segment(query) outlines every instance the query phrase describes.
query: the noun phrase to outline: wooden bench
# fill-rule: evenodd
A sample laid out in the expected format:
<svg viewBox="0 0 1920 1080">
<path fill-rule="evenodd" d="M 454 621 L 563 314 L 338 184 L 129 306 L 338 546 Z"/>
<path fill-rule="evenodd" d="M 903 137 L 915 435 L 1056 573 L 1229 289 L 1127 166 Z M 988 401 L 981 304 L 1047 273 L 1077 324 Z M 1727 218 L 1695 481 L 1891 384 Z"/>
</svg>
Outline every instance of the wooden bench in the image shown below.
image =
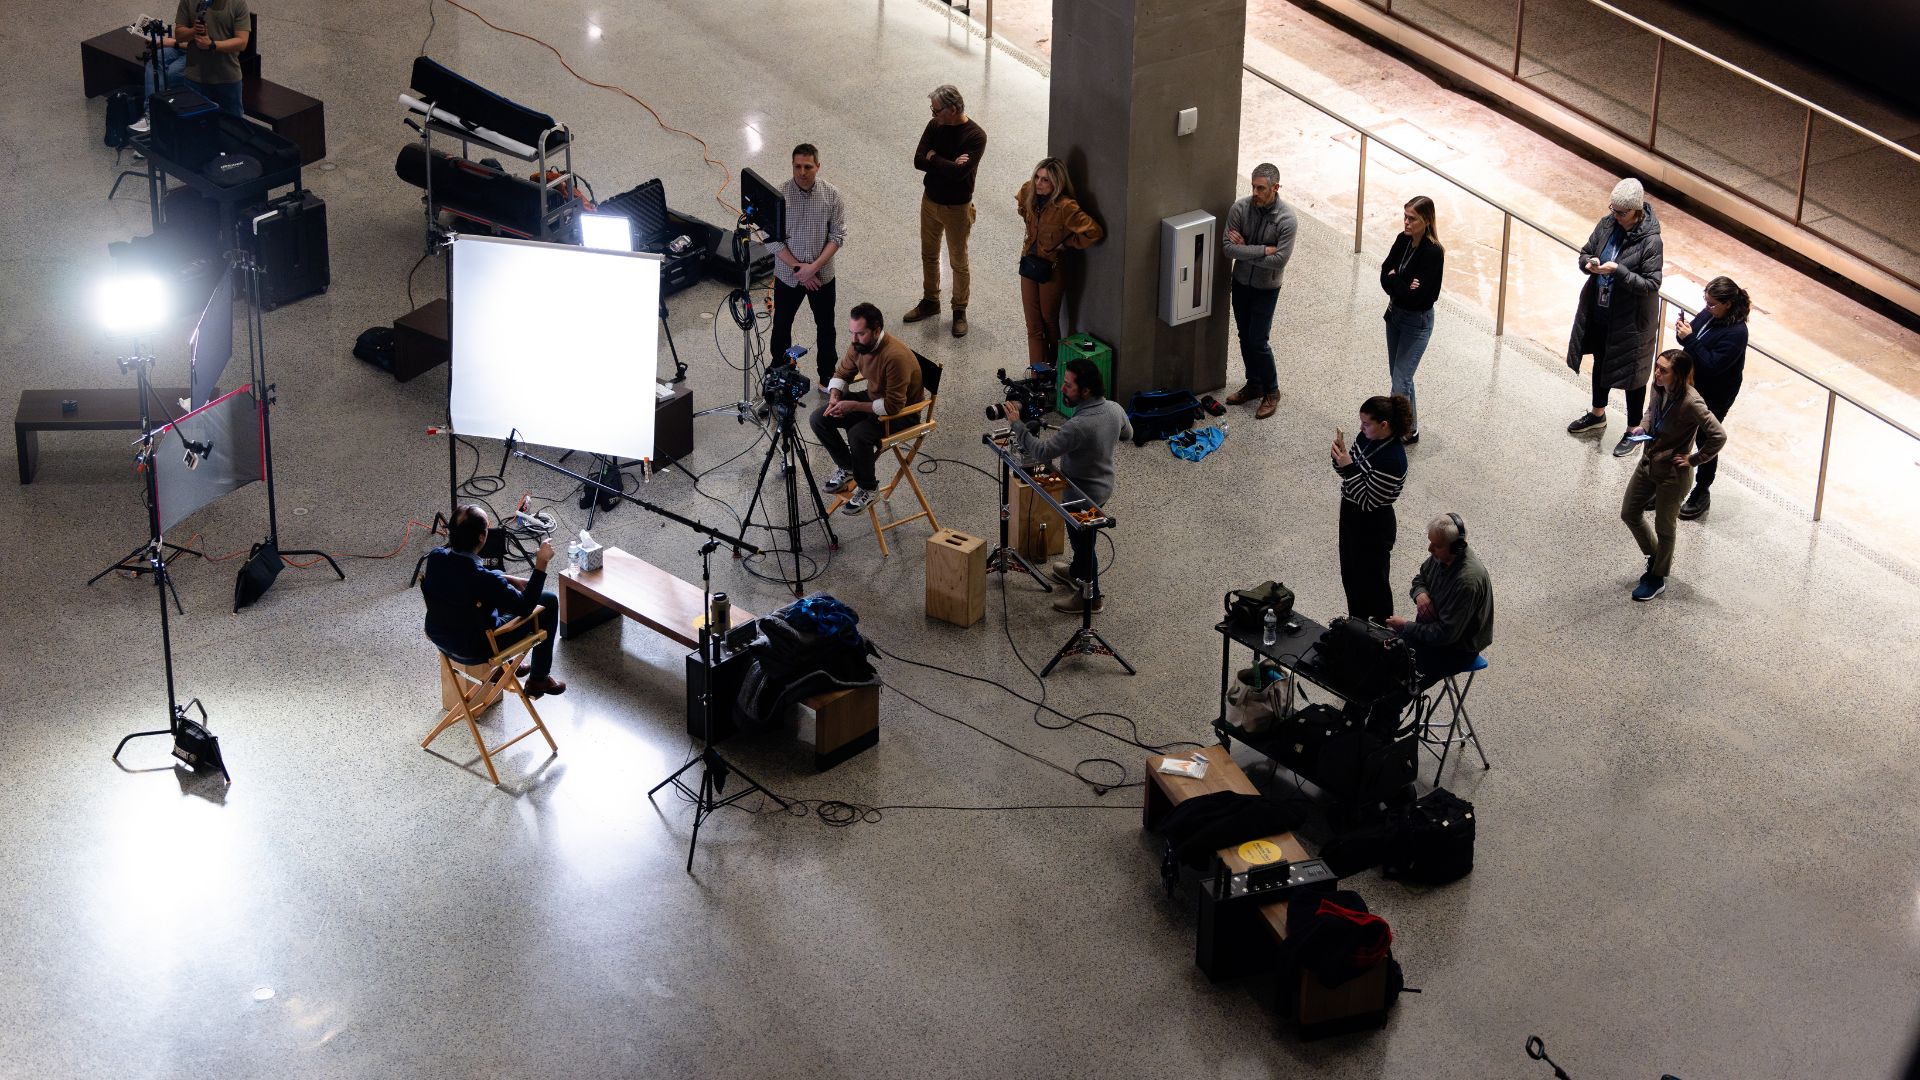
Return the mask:
<svg viewBox="0 0 1920 1080">
<path fill-rule="evenodd" d="M 703 590 L 617 547 L 607 547 L 603 552 L 601 568 L 585 572 L 570 567 L 557 574 L 558 628 L 562 640 L 571 638 L 622 615 L 688 648 L 698 649 L 698 631 L 705 614 Z M 813 713 L 813 742 L 817 767 L 825 770 L 878 742 L 878 686 L 834 691 L 801 699 Z M 757 618 L 737 605 L 731 614 L 735 627 Z"/>
<path fill-rule="evenodd" d="M 324 102 L 261 77 L 257 17 L 253 17 L 248 49 L 240 54 L 243 77 L 242 98 L 243 112 L 294 143 L 299 148 L 303 167 L 326 158 Z M 148 42 L 119 27 L 81 42 L 83 86 L 87 98 L 103 95 L 124 86 L 142 87 L 145 73 L 143 59 Z"/>
<path fill-rule="evenodd" d="M 142 422 L 138 388 L 93 390 L 58 389 L 22 391 L 15 421 L 16 446 L 20 483 L 24 485 L 32 482 L 37 472 L 39 457 L 38 433 L 44 431 L 139 429 Z M 178 410 L 174 403 L 189 393 L 184 388 L 152 388 L 154 407 L 151 421 L 156 424 L 165 423 L 165 412 Z M 65 399 L 75 400 L 79 405 L 74 412 L 63 412 L 61 402 Z"/>
<path fill-rule="evenodd" d="M 1148 782 L 1143 807 L 1143 827 L 1155 831 L 1174 806 L 1197 796 L 1225 791 L 1258 795 L 1258 790 L 1222 744 L 1199 751 L 1209 762 L 1207 775 L 1200 779 L 1158 772 L 1163 756 L 1152 756 L 1147 759 Z M 1325 987 L 1310 971 L 1300 971 L 1296 1013 L 1291 1018 L 1304 1029 L 1337 1025 L 1344 1019 L 1378 1012 L 1384 999 L 1387 968 L 1384 964 L 1336 988 Z M 1261 906 L 1258 910 L 1274 944 L 1285 941 L 1288 903 L 1283 900 Z M 1264 841 L 1278 848 L 1282 858 L 1291 862 L 1313 857 L 1292 832 L 1265 837 Z M 1231 875 L 1245 872 L 1253 866 L 1241 854 L 1242 844 L 1218 849 L 1217 856 Z"/>
</svg>

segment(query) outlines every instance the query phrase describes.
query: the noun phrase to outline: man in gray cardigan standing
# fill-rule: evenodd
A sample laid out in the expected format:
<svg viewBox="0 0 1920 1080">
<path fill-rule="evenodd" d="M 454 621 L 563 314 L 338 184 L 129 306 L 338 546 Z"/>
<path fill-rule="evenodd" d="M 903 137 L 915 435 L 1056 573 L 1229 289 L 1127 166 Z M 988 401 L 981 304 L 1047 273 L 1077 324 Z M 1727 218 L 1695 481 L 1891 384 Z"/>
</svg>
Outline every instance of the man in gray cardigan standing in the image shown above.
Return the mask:
<svg viewBox="0 0 1920 1080">
<path fill-rule="evenodd" d="M 1232 309 L 1246 373 L 1247 383 L 1225 400 L 1234 406 L 1259 399 L 1255 418 L 1266 419 L 1276 412 L 1279 398 L 1275 360 L 1270 341 L 1273 317 L 1286 265 L 1291 256 L 1298 224 L 1294 210 L 1278 198 L 1278 169 L 1271 163 L 1260 163 L 1252 173 L 1251 194 L 1236 201 L 1229 211 L 1222 245 L 1224 254 L 1233 261 L 1231 292 Z"/>
</svg>

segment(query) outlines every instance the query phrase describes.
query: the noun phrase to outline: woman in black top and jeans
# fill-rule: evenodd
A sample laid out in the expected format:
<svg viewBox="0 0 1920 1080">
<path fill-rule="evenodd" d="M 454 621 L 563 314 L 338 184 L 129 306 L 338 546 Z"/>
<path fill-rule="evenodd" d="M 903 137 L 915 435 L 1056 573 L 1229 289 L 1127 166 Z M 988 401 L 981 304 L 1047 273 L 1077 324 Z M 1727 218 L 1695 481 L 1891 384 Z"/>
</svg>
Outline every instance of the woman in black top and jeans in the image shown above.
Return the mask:
<svg viewBox="0 0 1920 1080">
<path fill-rule="evenodd" d="M 1349 616 L 1382 620 L 1393 613 L 1393 594 L 1389 580 L 1390 558 L 1395 539 L 1396 521 L 1393 505 L 1403 487 L 1408 467 L 1403 439 L 1414 421 L 1411 406 L 1404 397 L 1375 396 L 1366 400 L 1359 409 L 1360 432 L 1349 449 L 1337 435 L 1331 447 L 1332 466 L 1342 482 L 1339 527 L 1339 559 Z"/>
<path fill-rule="evenodd" d="M 1380 267 L 1380 283 L 1390 302 L 1384 316 L 1392 394 L 1405 398 L 1411 411 L 1415 404 L 1414 376 L 1429 341 L 1434 323 L 1433 306 L 1439 294 L 1444 270 L 1444 251 L 1437 234 L 1434 202 L 1425 196 L 1414 196 L 1403 208 L 1403 228 Z M 1418 442 L 1417 421 L 1399 433 L 1407 446 Z"/>
<path fill-rule="evenodd" d="M 1726 276 L 1718 276 L 1705 286 L 1705 307 L 1689 324 L 1684 315 L 1677 317 L 1674 328 L 1681 347 L 1694 361 L 1694 387 L 1718 422 L 1724 420 L 1742 384 L 1748 340 L 1747 318 L 1751 308 L 1749 294 Z M 1697 468 L 1692 489 L 1678 513 L 1680 520 L 1693 520 L 1705 514 L 1710 504 L 1710 491 L 1719 463 L 1718 454 Z"/>
</svg>

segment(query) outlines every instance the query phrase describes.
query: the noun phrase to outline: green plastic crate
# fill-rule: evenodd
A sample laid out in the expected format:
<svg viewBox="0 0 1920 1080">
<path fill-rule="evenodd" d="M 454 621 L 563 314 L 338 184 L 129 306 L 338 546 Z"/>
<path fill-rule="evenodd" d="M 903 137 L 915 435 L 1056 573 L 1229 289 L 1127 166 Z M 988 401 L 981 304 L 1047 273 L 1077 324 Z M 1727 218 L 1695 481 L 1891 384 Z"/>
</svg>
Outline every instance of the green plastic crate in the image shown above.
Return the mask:
<svg viewBox="0 0 1920 1080">
<path fill-rule="evenodd" d="M 1076 359 L 1086 359 L 1092 362 L 1100 374 L 1108 395 L 1112 394 L 1114 384 L 1112 374 L 1113 354 L 1111 346 L 1087 334 L 1078 334 L 1058 341 L 1056 353 L 1056 410 L 1063 416 L 1072 416 L 1075 410 L 1060 397 L 1064 381 L 1064 372 L 1067 362 Z"/>
</svg>

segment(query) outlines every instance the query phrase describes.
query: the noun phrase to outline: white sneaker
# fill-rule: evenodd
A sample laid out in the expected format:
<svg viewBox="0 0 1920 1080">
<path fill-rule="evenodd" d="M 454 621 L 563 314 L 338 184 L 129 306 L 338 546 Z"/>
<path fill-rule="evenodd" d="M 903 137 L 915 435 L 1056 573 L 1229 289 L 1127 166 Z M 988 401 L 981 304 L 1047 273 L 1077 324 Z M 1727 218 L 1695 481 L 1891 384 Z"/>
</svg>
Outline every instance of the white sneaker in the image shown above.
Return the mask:
<svg viewBox="0 0 1920 1080">
<path fill-rule="evenodd" d="M 826 478 L 822 485 L 824 491 L 831 494 L 837 494 L 847 489 L 854 479 L 853 474 L 848 469 L 836 467 Z"/>
<path fill-rule="evenodd" d="M 871 489 L 857 488 L 849 497 L 841 512 L 847 515 L 857 515 L 866 511 L 868 507 L 877 497 L 877 492 Z"/>
<path fill-rule="evenodd" d="M 128 125 L 127 131 L 137 134 L 147 134 L 150 130 L 150 122 L 148 117 L 143 115 L 140 119 Z"/>
</svg>

